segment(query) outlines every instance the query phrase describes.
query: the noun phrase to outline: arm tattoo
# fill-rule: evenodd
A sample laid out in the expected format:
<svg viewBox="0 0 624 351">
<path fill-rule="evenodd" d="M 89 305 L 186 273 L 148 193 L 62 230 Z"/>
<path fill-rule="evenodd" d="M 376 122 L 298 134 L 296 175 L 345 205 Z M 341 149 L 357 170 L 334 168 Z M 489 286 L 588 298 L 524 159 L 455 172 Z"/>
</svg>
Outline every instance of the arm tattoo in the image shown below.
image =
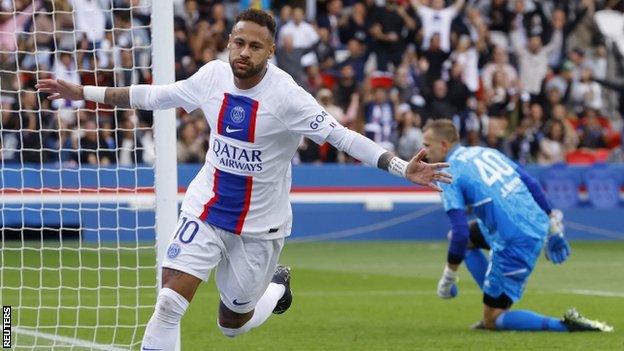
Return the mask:
<svg viewBox="0 0 624 351">
<path fill-rule="evenodd" d="M 119 88 L 115 88 L 107 87 L 105 91 L 105 103 L 107 104 L 126 108 L 130 107 L 130 92 L 128 87 Z"/>
<path fill-rule="evenodd" d="M 391 160 L 394 156 L 391 152 L 388 151 L 381 155 L 378 161 L 377 167 L 379 168 L 387 171 Z"/>
</svg>

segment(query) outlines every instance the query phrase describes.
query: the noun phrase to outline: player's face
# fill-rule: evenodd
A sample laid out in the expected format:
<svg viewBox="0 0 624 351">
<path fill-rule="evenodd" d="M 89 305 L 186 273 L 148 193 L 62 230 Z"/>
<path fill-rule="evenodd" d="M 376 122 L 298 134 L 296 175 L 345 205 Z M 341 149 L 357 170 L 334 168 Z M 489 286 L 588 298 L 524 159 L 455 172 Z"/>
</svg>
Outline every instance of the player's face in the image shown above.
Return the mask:
<svg viewBox="0 0 624 351">
<path fill-rule="evenodd" d="M 441 162 L 445 160 L 448 149 L 448 143 L 437 136 L 434 133 L 430 128 L 423 135 L 423 146 L 427 152 L 427 161 L 433 163 L 437 162 Z"/>
<path fill-rule="evenodd" d="M 268 60 L 273 54 L 275 50 L 275 45 L 272 37 L 268 29 L 253 22 L 245 21 L 240 21 L 235 26 L 230 35 L 228 44 L 229 54 L 229 62 L 233 72 L 234 76 L 240 79 L 248 79 L 260 74 L 266 66 Z"/>
</svg>

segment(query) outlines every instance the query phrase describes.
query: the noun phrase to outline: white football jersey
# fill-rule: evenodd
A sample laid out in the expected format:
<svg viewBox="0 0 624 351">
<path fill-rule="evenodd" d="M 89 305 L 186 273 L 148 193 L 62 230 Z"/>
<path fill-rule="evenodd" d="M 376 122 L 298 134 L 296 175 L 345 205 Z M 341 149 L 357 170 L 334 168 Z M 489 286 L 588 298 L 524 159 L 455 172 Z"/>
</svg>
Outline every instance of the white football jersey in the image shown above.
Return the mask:
<svg viewBox="0 0 624 351">
<path fill-rule="evenodd" d="M 292 224 L 292 212 L 289 200 L 291 181 L 291 162 L 303 135 L 319 143 L 323 143 L 333 128 L 343 127 L 319 105 L 315 99 L 295 82 L 286 72 L 271 64 L 261 82 L 251 89 L 243 90 L 236 88 L 232 70 L 228 63 L 215 59 L 204 66 L 190 78 L 174 83 L 175 89 L 167 98 L 174 99 L 188 112 L 201 108 L 211 129 L 210 145 L 205 164 L 188 187 L 182 206 L 182 211 L 193 215 L 215 226 L 234 233 L 270 239 L 289 235 Z"/>
</svg>

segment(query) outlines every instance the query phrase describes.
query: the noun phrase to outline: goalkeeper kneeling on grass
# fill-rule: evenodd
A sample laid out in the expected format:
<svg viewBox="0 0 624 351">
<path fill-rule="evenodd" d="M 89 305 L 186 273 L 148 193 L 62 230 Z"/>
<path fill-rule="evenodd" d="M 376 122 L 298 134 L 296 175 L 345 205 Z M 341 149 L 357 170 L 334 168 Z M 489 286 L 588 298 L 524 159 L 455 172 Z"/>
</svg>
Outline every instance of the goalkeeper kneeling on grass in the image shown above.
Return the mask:
<svg viewBox="0 0 624 351">
<path fill-rule="evenodd" d="M 527 281 L 544 247 L 546 259 L 557 265 L 563 263 L 571 253 L 569 245 L 564 236 L 561 211 L 551 209 L 539 184 L 519 166 L 496 150 L 482 147 L 464 147 L 459 144 L 458 132 L 450 120 L 436 120 L 425 126 L 424 142 L 429 162 L 447 161 L 450 165 L 449 171 L 455 180 L 452 184 L 441 184 L 444 208 L 451 222 L 452 227 L 446 267 L 438 284 L 437 293 L 443 300 L 457 296 L 457 270 L 462 260 L 483 292 L 484 311 L 482 320 L 473 327 L 478 329 L 532 331 L 613 331 L 612 326 L 585 318 L 574 309 L 568 310 L 561 319 L 549 317 L 527 310 L 510 310 L 511 306 L 521 298 Z M 466 211 L 469 207 L 477 220 L 468 222 Z M 485 257 L 482 249 L 490 250 L 490 261 Z"/>
</svg>

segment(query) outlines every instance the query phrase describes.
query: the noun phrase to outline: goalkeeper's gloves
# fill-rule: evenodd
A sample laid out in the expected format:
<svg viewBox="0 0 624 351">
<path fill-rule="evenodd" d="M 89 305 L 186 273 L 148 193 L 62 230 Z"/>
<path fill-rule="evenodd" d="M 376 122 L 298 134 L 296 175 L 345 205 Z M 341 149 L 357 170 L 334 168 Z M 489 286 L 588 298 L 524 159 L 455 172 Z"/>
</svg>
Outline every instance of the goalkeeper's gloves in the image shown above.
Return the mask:
<svg viewBox="0 0 624 351">
<path fill-rule="evenodd" d="M 447 299 L 454 298 L 457 294 L 457 288 L 456 284 L 458 280 L 458 272 L 454 271 L 447 266 L 446 265 L 442 276 L 438 283 L 437 290 L 437 294 L 440 298 Z"/>
<path fill-rule="evenodd" d="M 551 211 L 549 232 L 546 245 L 545 255 L 548 260 L 555 264 L 560 264 L 567 260 L 571 252 L 569 244 L 565 238 L 563 231 L 564 229 L 562 221 L 563 219 L 563 215 L 561 211 L 556 209 Z"/>
</svg>

